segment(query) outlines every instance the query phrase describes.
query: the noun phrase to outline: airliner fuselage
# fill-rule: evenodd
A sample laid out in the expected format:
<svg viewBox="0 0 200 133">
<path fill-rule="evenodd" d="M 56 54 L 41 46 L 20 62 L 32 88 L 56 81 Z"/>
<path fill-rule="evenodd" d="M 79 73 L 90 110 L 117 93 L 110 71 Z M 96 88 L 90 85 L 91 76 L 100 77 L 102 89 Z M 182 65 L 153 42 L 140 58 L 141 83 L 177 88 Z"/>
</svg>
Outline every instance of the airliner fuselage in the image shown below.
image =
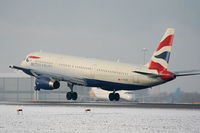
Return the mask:
<svg viewBox="0 0 200 133">
<path fill-rule="evenodd" d="M 92 87 L 99 87 L 103 89 L 113 91 L 113 89 L 118 90 L 135 90 L 142 89 L 157 85 L 166 82 L 159 77 L 155 78 L 149 76 L 136 73 L 138 71 L 142 71 L 148 73 L 153 73 L 157 74 L 156 70 L 150 70 L 146 67 L 141 65 L 142 66 L 136 66 L 128 64 L 121 63 L 115 62 L 105 61 L 94 59 L 76 57 L 59 55 L 55 54 L 40 52 L 35 52 L 37 53 L 32 53 L 28 55 L 21 65 L 28 69 L 34 70 L 33 75 L 43 75 L 49 76 L 56 80 L 65 81 L 70 82 L 74 84 Z"/>
</svg>

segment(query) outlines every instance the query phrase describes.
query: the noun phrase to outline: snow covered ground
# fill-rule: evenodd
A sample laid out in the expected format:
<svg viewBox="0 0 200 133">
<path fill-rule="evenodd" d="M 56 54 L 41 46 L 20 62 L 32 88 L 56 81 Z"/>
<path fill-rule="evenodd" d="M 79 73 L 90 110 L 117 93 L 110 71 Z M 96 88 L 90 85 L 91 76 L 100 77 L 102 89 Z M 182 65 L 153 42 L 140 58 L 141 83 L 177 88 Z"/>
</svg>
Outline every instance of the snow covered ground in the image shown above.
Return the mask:
<svg viewBox="0 0 200 133">
<path fill-rule="evenodd" d="M 163 133 L 167 132 L 168 133 L 196 133 L 200 132 L 200 110 L 178 109 L 166 109 L 134 108 L 123 108 L 101 107 L 91 107 L 91 112 L 85 112 L 86 107 L 57 106 L 30 106 L 26 105 L 22 106 L 12 105 L 0 105 L 0 133 L 64 133 L 108 133 L 125 133 L 123 132 L 132 133 L 151 132 L 155 133 L 159 132 Z M 16 109 L 21 108 L 23 109 L 23 113 L 18 114 Z"/>
</svg>

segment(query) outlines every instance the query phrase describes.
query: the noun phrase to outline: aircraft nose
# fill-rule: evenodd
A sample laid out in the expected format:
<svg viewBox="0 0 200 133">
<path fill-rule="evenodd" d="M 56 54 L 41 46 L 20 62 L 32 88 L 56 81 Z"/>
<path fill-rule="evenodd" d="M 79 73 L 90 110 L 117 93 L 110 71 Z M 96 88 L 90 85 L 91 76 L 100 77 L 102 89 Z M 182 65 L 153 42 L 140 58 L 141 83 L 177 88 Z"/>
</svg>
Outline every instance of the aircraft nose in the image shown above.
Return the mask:
<svg viewBox="0 0 200 133">
<path fill-rule="evenodd" d="M 21 63 L 21 66 L 25 66 L 26 64 L 27 63 L 23 60 Z"/>
</svg>

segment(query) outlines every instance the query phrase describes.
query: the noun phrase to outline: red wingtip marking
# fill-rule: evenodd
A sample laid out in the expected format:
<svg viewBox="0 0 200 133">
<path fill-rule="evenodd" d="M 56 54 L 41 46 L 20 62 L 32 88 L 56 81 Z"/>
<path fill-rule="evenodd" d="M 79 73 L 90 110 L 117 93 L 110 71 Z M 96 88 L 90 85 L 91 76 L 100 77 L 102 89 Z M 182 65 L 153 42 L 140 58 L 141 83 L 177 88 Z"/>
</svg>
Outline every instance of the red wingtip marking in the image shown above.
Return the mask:
<svg viewBox="0 0 200 133">
<path fill-rule="evenodd" d="M 167 46 L 172 46 L 172 43 L 174 35 L 170 35 L 168 36 L 161 42 L 160 43 L 157 49 L 155 50 L 157 51 L 161 49 L 162 47 Z"/>
<path fill-rule="evenodd" d="M 36 56 L 28 56 L 28 58 L 37 59 L 41 58 L 40 57 Z"/>
</svg>

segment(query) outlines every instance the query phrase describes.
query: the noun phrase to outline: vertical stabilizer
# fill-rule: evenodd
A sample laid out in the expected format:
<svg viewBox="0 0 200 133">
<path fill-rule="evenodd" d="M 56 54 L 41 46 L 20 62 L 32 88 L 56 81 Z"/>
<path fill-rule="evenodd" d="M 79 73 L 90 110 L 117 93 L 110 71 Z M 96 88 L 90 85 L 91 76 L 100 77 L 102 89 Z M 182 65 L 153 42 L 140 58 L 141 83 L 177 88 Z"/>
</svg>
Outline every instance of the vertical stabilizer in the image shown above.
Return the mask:
<svg viewBox="0 0 200 133">
<path fill-rule="evenodd" d="M 175 30 L 171 28 L 168 28 L 162 38 L 155 52 L 154 52 L 148 65 L 148 68 L 151 69 L 157 70 L 159 74 L 162 71 L 167 70 L 168 65 L 171 51 L 172 44 L 174 36 Z"/>
</svg>

